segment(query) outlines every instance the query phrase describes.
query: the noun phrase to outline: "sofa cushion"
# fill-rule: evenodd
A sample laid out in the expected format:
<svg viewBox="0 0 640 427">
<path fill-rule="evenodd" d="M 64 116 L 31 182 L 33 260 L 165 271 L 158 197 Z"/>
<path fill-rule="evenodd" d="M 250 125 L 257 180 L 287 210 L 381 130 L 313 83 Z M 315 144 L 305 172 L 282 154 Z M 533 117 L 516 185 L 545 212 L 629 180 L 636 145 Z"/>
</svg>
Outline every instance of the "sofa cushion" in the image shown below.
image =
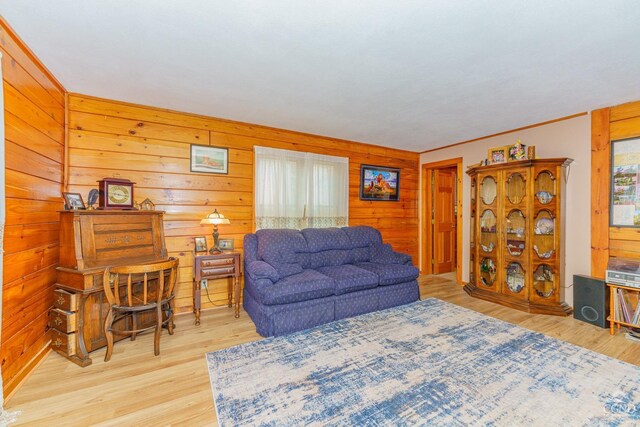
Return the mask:
<svg viewBox="0 0 640 427">
<path fill-rule="evenodd" d="M 258 243 L 257 248 L 257 256 L 258 260 L 262 260 L 273 266 L 281 278 L 301 273 L 303 269 L 297 261 L 296 253 L 308 251 L 307 243 L 303 235 L 298 230 L 280 229 L 266 229 L 256 231 L 256 235 Z"/>
<path fill-rule="evenodd" d="M 258 300 L 265 305 L 271 305 L 284 304 L 315 299 L 333 295 L 335 286 L 332 279 L 314 270 L 307 269 L 297 274 L 291 275 L 282 279 L 270 286 L 260 287 Z"/>
<path fill-rule="evenodd" d="M 305 254 L 307 259 L 300 264 L 305 268 L 316 269 L 329 266 L 338 266 L 346 264 L 350 264 L 354 262 L 353 254 L 351 250 L 327 250 L 321 252 Z"/>
<path fill-rule="evenodd" d="M 415 267 L 410 265 L 394 264 L 385 264 L 366 262 L 361 263 L 356 263 L 355 266 L 377 274 L 379 278 L 379 286 L 386 286 L 401 283 L 413 280 L 417 278 L 419 274 L 419 270 Z"/>
<path fill-rule="evenodd" d="M 364 262 L 370 262 L 371 260 L 371 252 L 370 247 L 359 247 L 361 248 L 356 248 L 352 249 L 351 254 L 352 252 L 353 263 Z"/>
<path fill-rule="evenodd" d="M 343 229 L 333 227 L 331 228 L 309 228 L 305 229 L 301 232 L 306 240 L 309 252 L 315 253 L 328 250 L 343 249 L 352 249 L 351 241 Z"/>
<path fill-rule="evenodd" d="M 352 226 L 350 227 L 343 227 L 342 229 L 349 238 L 353 248 L 367 248 L 373 244 L 378 244 L 382 243 L 382 238 L 380 232 L 375 228 L 368 226 Z"/>
<path fill-rule="evenodd" d="M 335 283 L 335 294 L 338 295 L 377 287 L 378 283 L 378 276 L 374 273 L 352 265 L 341 265 L 339 266 L 330 266 L 318 268 L 317 271 L 333 279 Z"/>
</svg>

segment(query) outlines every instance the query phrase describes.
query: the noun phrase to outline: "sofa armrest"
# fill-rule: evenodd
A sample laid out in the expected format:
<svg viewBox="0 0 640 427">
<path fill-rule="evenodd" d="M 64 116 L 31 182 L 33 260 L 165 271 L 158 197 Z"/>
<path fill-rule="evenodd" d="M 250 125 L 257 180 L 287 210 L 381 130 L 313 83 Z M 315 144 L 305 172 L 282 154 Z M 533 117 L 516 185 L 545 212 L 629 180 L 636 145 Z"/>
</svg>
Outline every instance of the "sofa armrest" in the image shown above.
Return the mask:
<svg viewBox="0 0 640 427">
<path fill-rule="evenodd" d="M 403 253 L 397 252 L 392 249 L 390 244 L 381 244 L 379 245 L 373 245 L 371 248 L 371 262 L 383 264 L 393 264 L 412 265 L 412 260 L 411 256 Z"/>
<path fill-rule="evenodd" d="M 397 262 L 394 263 L 398 264 L 409 265 L 413 265 L 412 262 L 412 258 L 410 255 L 394 251 L 393 253 L 396 258 Z"/>
<path fill-rule="evenodd" d="M 262 279 L 267 279 L 274 283 L 280 279 L 280 276 L 274 267 L 267 263 L 263 261 L 251 261 L 246 267 L 246 272 L 251 278 L 255 280 Z"/>
</svg>

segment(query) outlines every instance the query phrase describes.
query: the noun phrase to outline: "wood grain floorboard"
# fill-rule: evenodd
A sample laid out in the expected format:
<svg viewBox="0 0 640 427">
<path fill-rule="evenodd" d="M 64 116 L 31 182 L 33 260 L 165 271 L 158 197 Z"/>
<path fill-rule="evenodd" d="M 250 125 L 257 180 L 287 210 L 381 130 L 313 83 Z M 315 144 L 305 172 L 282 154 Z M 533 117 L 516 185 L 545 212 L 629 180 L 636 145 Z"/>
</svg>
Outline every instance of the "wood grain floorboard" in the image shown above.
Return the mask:
<svg viewBox="0 0 640 427">
<path fill-rule="evenodd" d="M 201 325 L 195 327 L 193 314 L 177 316 L 175 334 L 171 337 L 163 330 L 160 356 L 154 357 L 152 335 L 139 336 L 134 343 L 127 340 L 116 343 L 111 361 L 104 364 L 104 348 L 91 353 L 93 364 L 86 368 L 81 368 L 52 352 L 5 405 L 8 410 L 18 410 L 22 412 L 16 425 L 43 426 L 158 426 L 171 425 L 208 426 L 217 424 L 204 353 L 260 339 L 247 315 L 242 310 L 240 319 L 234 319 L 232 309 L 220 308 L 203 312 Z M 640 344 L 626 340 L 621 332 L 611 337 L 608 331 L 568 317 L 545 316 L 525 313 L 469 297 L 460 286 L 445 278 L 434 276 L 420 277 L 421 297 L 435 297 L 607 355 L 640 366 Z"/>
</svg>

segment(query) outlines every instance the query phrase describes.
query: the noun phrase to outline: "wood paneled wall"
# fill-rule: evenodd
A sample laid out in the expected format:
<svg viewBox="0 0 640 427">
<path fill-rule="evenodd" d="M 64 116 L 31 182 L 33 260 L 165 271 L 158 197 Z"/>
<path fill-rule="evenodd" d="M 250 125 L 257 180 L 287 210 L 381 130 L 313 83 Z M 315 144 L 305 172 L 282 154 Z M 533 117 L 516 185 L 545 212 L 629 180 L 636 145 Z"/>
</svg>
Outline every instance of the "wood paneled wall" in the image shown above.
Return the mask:
<svg viewBox="0 0 640 427">
<path fill-rule="evenodd" d="M 89 190 L 96 187 L 96 181 L 106 177 L 128 178 L 136 183 L 136 201 L 149 197 L 156 205 L 156 209 L 165 210 L 165 232 L 167 248 L 171 256 L 179 257 L 181 265 L 177 290 L 177 309 L 183 312 L 192 310 L 191 288 L 193 236 L 206 235 L 211 246 L 211 226 L 199 226 L 199 220 L 216 208 L 231 220 L 231 224 L 219 227 L 221 237 L 234 239 L 236 248 L 242 249 L 242 236 L 253 231 L 253 165 L 254 145 L 350 157 L 350 225 L 368 224 L 380 229 L 385 240 L 393 245 L 395 249 L 411 254 L 417 263 L 418 245 L 418 154 L 410 152 L 254 125 L 177 112 L 78 95 L 69 95 L 69 191 L 82 193 L 85 197 Z M 358 188 L 360 167 L 363 163 L 401 168 L 401 200 L 397 202 L 375 202 L 359 200 Z M 190 143 L 229 147 L 229 175 L 190 173 Z M 208 296 L 203 290 L 203 308 L 226 304 L 225 280 L 209 284 Z"/>
<path fill-rule="evenodd" d="M 65 136 L 65 90 L 19 39 L 4 21 L 0 20 L 0 49 L 2 53 L 3 84 L 5 109 L 6 203 L 6 226 L 4 238 L 4 260 L 1 358 L 5 395 L 9 394 L 47 352 L 49 341 L 47 330 L 48 311 L 53 302 L 52 288 L 55 282 L 59 251 L 59 226 L 58 211 L 64 206 L 61 198 Z"/>
<path fill-rule="evenodd" d="M 591 274 L 597 277 L 604 278 L 609 256 L 640 259 L 640 230 L 635 228 L 610 227 L 610 206 L 611 142 L 629 138 L 640 137 L 640 101 L 592 111 L 592 166 L 591 189 L 591 251 L 592 265 Z"/>
</svg>

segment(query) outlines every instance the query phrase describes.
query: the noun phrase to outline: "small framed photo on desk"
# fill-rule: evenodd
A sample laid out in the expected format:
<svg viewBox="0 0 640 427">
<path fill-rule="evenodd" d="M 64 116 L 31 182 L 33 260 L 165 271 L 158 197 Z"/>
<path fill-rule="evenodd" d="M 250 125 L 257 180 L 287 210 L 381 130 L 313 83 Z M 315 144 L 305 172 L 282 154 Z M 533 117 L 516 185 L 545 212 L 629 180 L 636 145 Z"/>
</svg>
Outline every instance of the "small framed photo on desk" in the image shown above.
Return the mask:
<svg viewBox="0 0 640 427">
<path fill-rule="evenodd" d="M 234 240 L 232 239 L 219 239 L 218 243 L 219 245 L 219 249 L 223 251 L 232 251 L 234 248 Z"/>
<path fill-rule="evenodd" d="M 65 210 L 84 210 L 85 206 L 82 197 L 80 193 L 75 193 L 63 192 L 63 196 L 65 203 Z"/>
<path fill-rule="evenodd" d="M 197 236 L 199 237 L 194 237 L 194 249 L 196 253 L 207 252 L 207 244 L 206 237 L 202 236 Z"/>
</svg>

